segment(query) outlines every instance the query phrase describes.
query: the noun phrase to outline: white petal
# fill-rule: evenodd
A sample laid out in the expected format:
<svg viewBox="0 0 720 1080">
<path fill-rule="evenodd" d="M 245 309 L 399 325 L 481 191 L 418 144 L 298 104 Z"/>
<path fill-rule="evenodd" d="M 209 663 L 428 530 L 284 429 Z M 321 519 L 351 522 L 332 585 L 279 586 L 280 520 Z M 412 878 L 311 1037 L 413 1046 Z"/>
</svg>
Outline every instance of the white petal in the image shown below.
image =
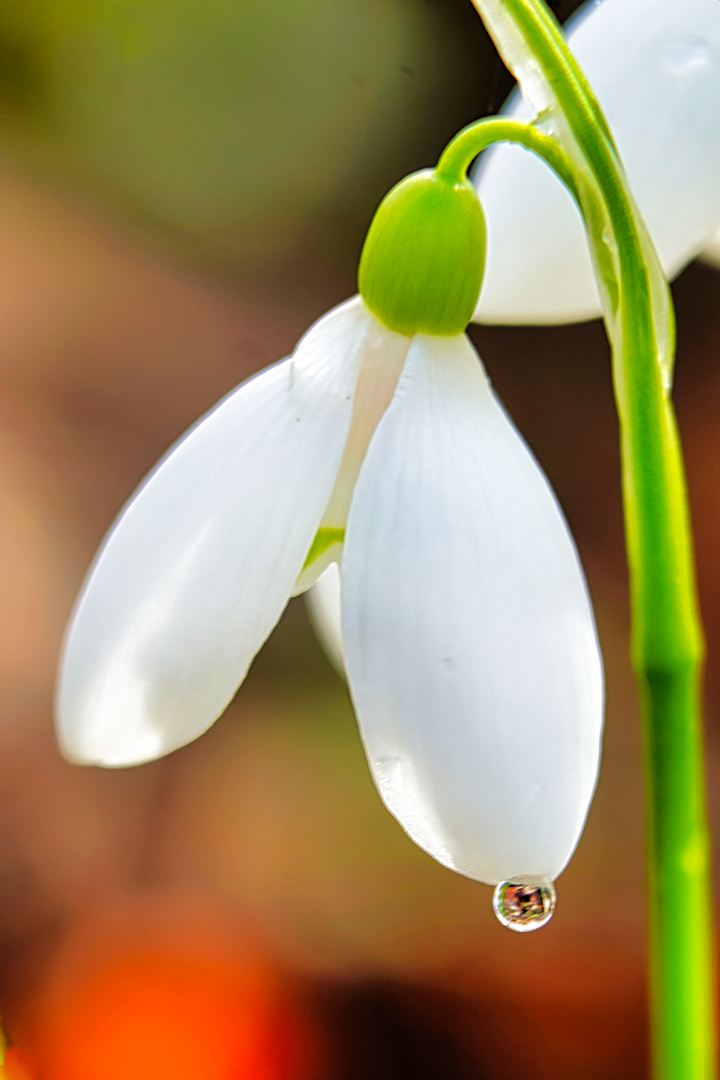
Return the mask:
<svg viewBox="0 0 720 1080">
<path fill-rule="evenodd" d="M 316 324 L 301 341 L 294 356 L 244 383 L 190 432 L 151 475 L 119 519 L 99 555 L 79 601 L 66 643 L 58 701 L 59 735 L 64 750 L 71 759 L 116 766 L 152 759 L 193 739 L 209 727 L 228 704 L 254 656 L 282 612 L 333 489 L 350 424 L 354 391 L 368 338 L 376 337 L 378 324 L 358 297 L 337 309 Z"/>
<path fill-rule="evenodd" d="M 341 618 L 341 595 L 340 572 L 337 562 L 332 562 L 324 571 L 306 595 L 311 620 L 325 652 L 337 670 L 344 675 L 344 653 L 342 641 Z"/>
<path fill-rule="evenodd" d="M 567 27 L 567 39 L 596 93 L 616 139 L 634 195 L 668 273 L 671 278 L 702 250 L 720 225 L 720 6 L 715 0 L 606 0 L 585 5 Z M 501 146 L 484 156 L 476 181 L 488 222 L 488 254 L 486 275 L 475 319 L 487 323 L 554 323 L 578 321 L 600 315 L 600 305 L 582 224 L 570 196 L 540 160 L 518 147 Z M 529 117 L 525 105 L 515 96 L 506 111 L 521 118 Z"/>
<path fill-rule="evenodd" d="M 347 517 L 355 484 L 371 438 L 379 421 L 392 399 L 411 340 L 408 336 L 391 331 L 375 320 L 376 333 L 367 335 L 362 364 L 355 392 L 352 419 L 335 485 L 322 517 L 317 536 L 318 545 L 314 544 L 307 561 L 293 588 L 293 595 L 301 594 L 313 585 L 330 564 L 340 560 Z"/>
<path fill-rule="evenodd" d="M 602 712 L 602 672 L 593 618 L 579 562 L 562 514 L 541 471 L 492 393 L 474 349 L 464 336 L 444 339 L 419 336 L 413 341 L 394 400 L 377 429 L 362 469 L 349 516 L 342 568 L 343 637 L 348 677 L 374 777 L 385 802 L 413 838 L 442 863 L 489 884 L 511 879 L 536 883 L 557 877 L 570 857 L 582 828 L 596 780 Z"/>
</svg>

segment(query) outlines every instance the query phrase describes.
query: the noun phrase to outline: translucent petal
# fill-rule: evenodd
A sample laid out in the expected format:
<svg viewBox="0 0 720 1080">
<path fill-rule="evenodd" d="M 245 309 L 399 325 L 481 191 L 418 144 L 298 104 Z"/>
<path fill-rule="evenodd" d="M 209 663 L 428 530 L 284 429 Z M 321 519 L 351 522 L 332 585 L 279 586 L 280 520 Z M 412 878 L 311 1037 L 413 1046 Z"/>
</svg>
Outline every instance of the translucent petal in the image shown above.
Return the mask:
<svg viewBox="0 0 720 1080">
<path fill-rule="evenodd" d="M 342 621 L 348 678 L 375 780 L 385 802 L 413 839 L 441 862 L 469 876 L 494 884 L 506 879 L 538 884 L 559 875 L 576 845 L 594 788 L 598 765 L 602 707 L 602 672 L 594 622 L 580 565 L 563 516 L 540 469 L 493 394 L 476 355 L 467 338 L 414 338 L 395 397 L 376 432 L 359 478 L 348 521 L 342 568 Z"/>
<path fill-rule="evenodd" d="M 117 766 L 152 759 L 192 740 L 210 726 L 231 700 L 251 661 L 282 612 L 333 489 L 350 424 L 354 390 L 366 348 L 383 330 L 358 297 L 337 309 L 316 324 L 300 342 L 294 356 L 244 383 L 192 430 L 150 476 L 123 513 L 102 548 L 79 601 L 66 641 L 58 700 L 59 736 L 65 753 L 74 760 Z"/>
<path fill-rule="evenodd" d="M 699 253 L 720 225 L 720 24 L 720 4 L 712 0 L 605 0 L 586 4 L 567 27 L 567 37 L 604 110 L 624 161 L 631 187 L 669 276 L 674 276 Z M 582 225 L 571 198 L 540 159 L 518 147 L 501 146 L 484 156 L 476 181 L 487 217 L 488 244 L 486 277 L 475 317 L 476 321 L 492 323 L 554 323 L 578 321 L 600 315 L 600 305 Z M 524 119 L 530 115 L 518 96 L 511 98 L 507 112 Z"/>
<path fill-rule="evenodd" d="M 377 322 L 378 333 L 368 338 L 354 398 L 353 415 L 336 481 L 306 563 L 294 586 L 293 594 L 299 594 L 311 587 L 329 565 L 340 559 L 347 517 L 355 484 L 371 438 L 380 419 L 392 399 L 411 340 L 408 336 L 391 331 Z"/>
<path fill-rule="evenodd" d="M 341 618 L 341 588 L 339 567 L 337 562 L 332 562 L 323 572 L 306 595 L 311 620 L 325 652 L 338 672 L 344 675 L 344 653 L 342 641 Z"/>
</svg>

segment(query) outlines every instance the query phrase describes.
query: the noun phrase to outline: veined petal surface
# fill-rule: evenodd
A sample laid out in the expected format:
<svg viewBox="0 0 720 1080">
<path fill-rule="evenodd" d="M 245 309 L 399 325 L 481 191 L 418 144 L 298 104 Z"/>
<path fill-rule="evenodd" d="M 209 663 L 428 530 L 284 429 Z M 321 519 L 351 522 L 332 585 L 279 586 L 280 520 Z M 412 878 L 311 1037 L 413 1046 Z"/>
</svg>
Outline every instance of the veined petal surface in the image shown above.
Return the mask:
<svg viewBox="0 0 720 1080">
<path fill-rule="evenodd" d="M 115 767 L 150 760 L 194 739 L 211 725 L 230 701 L 254 656 L 284 609 L 333 489 L 351 421 L 354 391 L 365 351 L 383 329 L 358 297 L 325 315 L 302 339 L 293 356 L 246 382 L 224 400 L 173 449 L 130 502 L 104 544 L 82 592 L 66 639 L 58 699 L 59 739 L 68 758 Z"/>
<path fill-rule="evenodd" d="M 582 8 L 566 26 L 567 39 L 596 94 L 616 140 L 634 196 L 670 278 L 701 252 L 720 225 L 720 56 L 720 4 L 713 0 L 595 0 Z M 572 322 L 600 316 L 600 303 L 581 218 L 568 193 L 543 162 L 518 146 L 502 145 L 483 155 L 475 180 L 487 218 L 488 238 L 486 274 L 474 321 L 503 324 Z M 532 115 L 516 93 L 503 111 L 521 120 Z"/>
<path fill-rule="evenodd" d="M 392 403 L 375 433 L 359 478 L 349 517 L 342 566 L 342 616 L 346 669 L 368 756 L 381 796 L 412 838 L 442 863 L 466 875 L 493 884 L 505 879 L 539 883 L 558 876 L 577 843 L 596 781 L 602 718 L 602 671 L 594 623 L 582 572 L 564 518 L 542 472 L 493 394 L 477 356 L 466 337 L 436 338 L 418 335 L 413 342 Z"/>
</svg>

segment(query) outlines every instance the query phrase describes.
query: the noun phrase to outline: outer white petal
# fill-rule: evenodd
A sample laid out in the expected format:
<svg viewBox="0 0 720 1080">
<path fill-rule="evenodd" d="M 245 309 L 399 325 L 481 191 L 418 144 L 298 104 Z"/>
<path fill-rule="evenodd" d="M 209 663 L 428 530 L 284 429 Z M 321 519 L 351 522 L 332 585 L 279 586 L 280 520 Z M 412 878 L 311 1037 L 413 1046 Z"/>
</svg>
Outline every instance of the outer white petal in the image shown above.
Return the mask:
<svg viewBox="0 0 720 1080">
<path fill-rule="evenodd" d="M 443 339 L 419 336 L 413 341 L 395 397 L 377 430 L 362 469 L 350 512 L 342 569 L 343 636 L 348 677 L 370 763 L 382 797 L 413 839 L 442 863 L 489 884 L 508 879 L 537 883 L 558 876 L 576 845 L 593 791 L 598 767 L 602 704 L 602 672 L 593 618 L 580 565 L 564 519 L 545 478 L 491 390 L 474 350 L 465 337 Z"/>
<path fill-rule="evenodd" d="M 567 26 L 567 38 L 597 95 L 614 134 L 634 193 L 668 275 L 673 276 L 701 251 L 720 225 L 720 8 L 717 0 L 605 0 L 586 4 Z M 519 147 L 501 146 L 484 156 L 476 180 L 488 222 L 488 252 L 486 276 L 475 319 L 487 323 L 553 323 L 578 321 L 600 315 L 600 305 L 582 224 L 570 196 L 541 161 Z M 529 116 L 526 105 L 515 95 L 506 111 L 523 119 Z"/>
<path fill-rule="evenodd" d="M 65 753 L 74 760 L 117 766 L 151 759 L 190 741 L 210 726 L 232 698 L 252 659 L 281 614 L 333 489 L 351 420 L 354 389 L 367 347 L 383 330 L 358 297 L 330 313 L 308 332 L 292 357 L 243 384 L 193 429 L 157 468 L 129 504 L 105 542 L 82 593 L 66 641 L 58 700 L 59 736 Z"/>
</svg>

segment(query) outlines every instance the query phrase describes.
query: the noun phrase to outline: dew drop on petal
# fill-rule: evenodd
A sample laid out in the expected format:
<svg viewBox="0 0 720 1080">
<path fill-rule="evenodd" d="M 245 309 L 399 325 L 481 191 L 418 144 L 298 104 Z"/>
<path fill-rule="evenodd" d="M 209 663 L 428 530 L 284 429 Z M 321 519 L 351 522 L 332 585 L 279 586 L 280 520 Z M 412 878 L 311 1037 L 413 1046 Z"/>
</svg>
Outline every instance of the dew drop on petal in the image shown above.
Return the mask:
<svg viewBox="0 0 720 1080">
<path fill-rule="evenodd" d="M 662 57 L 663 66 L 668 73 L 678 78 L 685 78 L 701 72 L 711 64 L 717 61 L 717 56 L 711 45 L 700 38 L 692 36 L 687 36 L 672 41 L 666 48 Z"/>
<path fill-rule="evenodd" d="M 534 885 L 524 884 L 505 880 L 496 886 L 493 896 L 493 909 L 500 922 L 506 927 L 517 932 L 529 932 L 543 927 L 551 918 L 555 909 L 556 899 L 554 884 Z"/>
</svg>

